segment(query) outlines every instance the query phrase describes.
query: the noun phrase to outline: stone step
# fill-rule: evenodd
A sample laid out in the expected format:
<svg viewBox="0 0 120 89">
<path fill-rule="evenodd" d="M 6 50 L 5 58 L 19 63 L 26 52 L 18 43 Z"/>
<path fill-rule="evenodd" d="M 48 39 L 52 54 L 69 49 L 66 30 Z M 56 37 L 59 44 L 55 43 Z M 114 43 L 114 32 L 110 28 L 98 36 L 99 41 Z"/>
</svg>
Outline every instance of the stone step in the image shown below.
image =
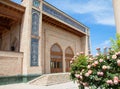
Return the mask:
<svg viewBox="0 0 120 89">
<path fill-rule="evenodd" d="M 50 74 L 45 74 L 27 83 L 29 83 L 29 84 L 41 86 L 42 85 L 47 86 L 61 83 L 69 82 L 70 80 L 70 73 L 54 73 Z"/>
</svg>

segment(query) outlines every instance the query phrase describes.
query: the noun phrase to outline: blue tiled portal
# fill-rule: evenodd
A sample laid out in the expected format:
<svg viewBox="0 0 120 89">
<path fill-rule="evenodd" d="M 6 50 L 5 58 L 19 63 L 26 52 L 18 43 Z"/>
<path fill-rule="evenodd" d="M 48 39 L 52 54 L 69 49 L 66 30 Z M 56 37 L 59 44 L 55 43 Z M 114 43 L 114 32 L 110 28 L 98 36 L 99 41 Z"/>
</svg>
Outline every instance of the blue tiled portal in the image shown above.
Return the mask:
<svg viewBox="0 0 120 89">
<path fill-rule="evenodd" d="M 31 41 L 31 66 L 38 66 L 38 39 L 36 39 L 32 38 Z"/>
<path fill-rule="evenodd" d="M 83 26 L 75 22 L 69 18 L 59 12 L 48 6 L 44 4 L 43 5 L 43 11 L 44 11 L 53 16 L 54 16 L 59 19 L 77 28 L 84 32 L 86 32 L 86 28 Z"/>
<path fill-rule="evenodd" d="M 37 11 L 33 9 L 32 10 L 32 35 L 37 36 L 39 36 L 39 17 L 40 13 Z"/>
<path fill-rule="evenodd" d="M 33 66 L 38 66 L 38 50 L 39 46 L 38 48 L 39 44 L 39 39 L 37 38 L 31 38 L 31 56 L 30 65 Z M 34 9 L 32 9 L 32 28 L 31 35 L 37 37 L 39 37 L 39 21 L 40 17 L 39 19 L 40 15 L 40 12 Z"/>
</svg>

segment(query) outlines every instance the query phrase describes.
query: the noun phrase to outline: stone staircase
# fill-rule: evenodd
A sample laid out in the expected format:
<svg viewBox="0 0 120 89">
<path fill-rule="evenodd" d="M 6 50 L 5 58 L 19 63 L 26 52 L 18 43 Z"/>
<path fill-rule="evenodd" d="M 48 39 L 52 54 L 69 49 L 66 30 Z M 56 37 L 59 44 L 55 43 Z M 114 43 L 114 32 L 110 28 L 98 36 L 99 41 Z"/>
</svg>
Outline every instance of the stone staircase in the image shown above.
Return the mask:
<svg viewBox="0 0 120 89">
<path fill-rule="evenodd" d="M 41 86 L 42 85 L 47 86 L 55 84 L 63 83 L 71 81 L 70 80 L 70 74 L 68 73 L 56 73 L 52 74 L 45 74 L 27 83 L 29 83 L 29 84 Z"/>
</svg>

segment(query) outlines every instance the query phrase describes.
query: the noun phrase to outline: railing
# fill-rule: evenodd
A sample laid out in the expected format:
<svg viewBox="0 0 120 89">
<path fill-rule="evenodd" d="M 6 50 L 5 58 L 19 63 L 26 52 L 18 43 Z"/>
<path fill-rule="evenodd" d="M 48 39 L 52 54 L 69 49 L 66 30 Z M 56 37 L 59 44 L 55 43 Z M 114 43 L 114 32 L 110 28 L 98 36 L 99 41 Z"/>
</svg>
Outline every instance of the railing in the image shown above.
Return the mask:
<svg viewBox="0 0 120 89">
<path fill-rule="evenodd" d="M 68 17 L 63 14 L 48 6 L 44 4 L 43 5 L 43 11 L 46 12 L 51 15 L 69 24 L 75 27 L 84 32 L 86 32 L 86 28 L 80 24 L 74 21 Z"/>
<path fill-rule="evenodd" d="M 21 75 L 22 73 L 22 67 L 23 53 L 14 52 L 0 51 L 0 76 L 8 76 Z"/>
</svg>

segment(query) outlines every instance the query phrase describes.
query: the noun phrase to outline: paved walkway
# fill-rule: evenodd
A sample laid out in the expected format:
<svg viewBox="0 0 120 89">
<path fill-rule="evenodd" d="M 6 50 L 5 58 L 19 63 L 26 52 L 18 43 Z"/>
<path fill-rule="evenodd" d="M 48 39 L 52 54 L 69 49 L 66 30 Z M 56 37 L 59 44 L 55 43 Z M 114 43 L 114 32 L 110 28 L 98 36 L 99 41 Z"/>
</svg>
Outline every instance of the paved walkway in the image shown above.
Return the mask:
<svg viewBox="0 0 120 89">
<path fill-rule="evenodd" d="M 22 83 L 18 84 L 13 84 L 0 86 L 0 89 L 78 89 L 78 85 L 75 83 L 71 82 L 67 82 L 67 83 L 58 84 L 49 86 L 39 86 Z"/>
</svg>

